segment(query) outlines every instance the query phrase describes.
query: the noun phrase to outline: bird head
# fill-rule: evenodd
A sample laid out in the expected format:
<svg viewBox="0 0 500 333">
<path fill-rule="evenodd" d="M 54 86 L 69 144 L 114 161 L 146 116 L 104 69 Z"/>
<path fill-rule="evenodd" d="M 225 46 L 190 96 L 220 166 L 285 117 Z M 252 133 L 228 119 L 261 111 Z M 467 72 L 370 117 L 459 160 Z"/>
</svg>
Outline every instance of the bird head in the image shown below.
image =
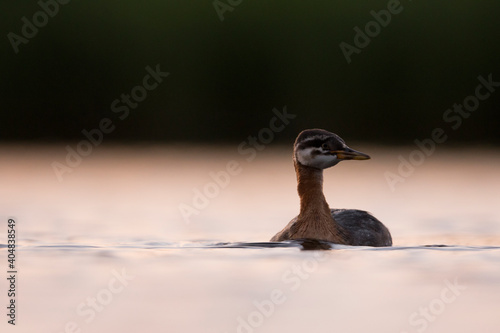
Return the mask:
<svg viewBox="0 0 500 333">
<path fill-rule="evenodd" d="M 303 165 L 320 169 L 325 169 L 331 167 L 344 160 L 363 160 L 370 159 L 369 155 L 354 150 L 348 147 L 342 138 L 335 134 L 321 129 L 309 129 L 301 132 L 296 139 L 294 146 L 294 158 L 295 162 Z"/>
</svg>

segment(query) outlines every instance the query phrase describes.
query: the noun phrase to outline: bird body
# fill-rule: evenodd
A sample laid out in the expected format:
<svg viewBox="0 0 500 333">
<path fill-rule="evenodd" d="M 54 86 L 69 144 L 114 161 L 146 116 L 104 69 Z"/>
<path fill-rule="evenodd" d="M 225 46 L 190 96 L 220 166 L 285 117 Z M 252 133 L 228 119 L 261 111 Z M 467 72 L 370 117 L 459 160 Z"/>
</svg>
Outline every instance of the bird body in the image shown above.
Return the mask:
<svg viewBox="0 0 500 333">
<path fill-rule="evenodd" d="M 389 230 L 378 220 L 366 211 L 347 209 L 330 209 L 323 192 L 323 170 L 335 165 L 341 161 L 353 159 L 360 160 L 369 159 L 369 155 L 350 149 L 339 136 L 324 130 L 313 129 L 302 131 L 294 143 L 294 162 L 297 178 L 300 201 L 300 213 L 281 231 L 274 236 L 270 241 L 280 241 L 296 239 L 311 239 L 327 241 L 339 244 L 363 246 L 392 246 L 392 240 Z"/>
</svg>

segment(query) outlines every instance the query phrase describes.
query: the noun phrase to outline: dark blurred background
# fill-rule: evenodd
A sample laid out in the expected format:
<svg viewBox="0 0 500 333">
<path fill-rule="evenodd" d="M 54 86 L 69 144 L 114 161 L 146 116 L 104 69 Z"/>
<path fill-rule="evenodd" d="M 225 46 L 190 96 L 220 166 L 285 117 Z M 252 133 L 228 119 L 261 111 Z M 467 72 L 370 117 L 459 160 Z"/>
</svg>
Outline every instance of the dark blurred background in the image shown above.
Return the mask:
<svg viewBox="0 0 500 333">
<path fill-rule="evenodd" d="M 479 75 L 500 82 L 500 2 L 487 0 L 468 1 L 460 0 L 438 2 L 427 0 L 401 1 L 402 12 L 392 15 L 390 23 L 358 54 L 351 54 L 352 63 L 348 64 L 339 45 L 342 41 L 354 46 L 355 26 L 362 28 L 374 19 L 369 11 L 386 9 L 389 1 L 314 1 L 222 0 L 218 3 L 233 4 L 221 22 L 212 0 L 170 1 L 159 0 L 143 1 L 110 0 L 92 1 L 73 0 L 66 4 L 59 4 L 58 12 L 25 44 L 21 43 L 16 54 L 8 36 L 10 32 L 22 37 L 23 16 L 33 23 L 33 16 L 42 9 L 38 1 L 2 1 L 0 6 L 2 41 L 1 45 L 0 138 L 5 142 L 24 140 L 38 142 L 82 140 L 82 131 L 98 127 L 101 119 L 110 117 L 117 129 L 106 136 L 106 141 L 191 142 L 239 142 L 269 124 L 274 106 L 280 110 L 286 105 L 289 112 L 297 116 L 280 136 L 280 140 L 289 140 L 304 128 L 317 127 L 332 130 L 345 138 L 393 144 L 410 144 L 415 139 L 428 138 L 433 128 L 444 127 L 452 143 L 480 143 L 495 145 L 500 144 L 500 88 L 479 105 L 478 109 L 455 131 L 442 118 L 446 110 L 475 92 Z M 146 66 L 155 67 L 171 74 L 122 120 L 111 109 L 112 102 L 142 83 Z M 55 0 L 41 1 L 53 5 Z M 43 15 L 37 17 L 43 23 Z"/>
</svg>

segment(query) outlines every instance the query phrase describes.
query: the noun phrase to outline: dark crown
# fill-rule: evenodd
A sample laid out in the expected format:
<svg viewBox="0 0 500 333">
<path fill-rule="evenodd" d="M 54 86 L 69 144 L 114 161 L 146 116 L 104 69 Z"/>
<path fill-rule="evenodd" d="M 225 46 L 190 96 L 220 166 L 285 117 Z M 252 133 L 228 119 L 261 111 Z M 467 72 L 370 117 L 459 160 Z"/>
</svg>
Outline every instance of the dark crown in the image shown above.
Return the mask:
<svg viewBox="0 0 500 333">
<path fill-rule="evenodd" d="M 344 140 L 337 135 L 328 131 L 321 129 L 309 129 L 301 132 L 298 136 L 296 140 L 294 145 L 296 149 L 302 149 L 310 147 L 317 147 L 321 146 L 324 142 L 329 141 L 330 143 L 334 143 L 340 148 L 345 146 Z"/>
</svg>

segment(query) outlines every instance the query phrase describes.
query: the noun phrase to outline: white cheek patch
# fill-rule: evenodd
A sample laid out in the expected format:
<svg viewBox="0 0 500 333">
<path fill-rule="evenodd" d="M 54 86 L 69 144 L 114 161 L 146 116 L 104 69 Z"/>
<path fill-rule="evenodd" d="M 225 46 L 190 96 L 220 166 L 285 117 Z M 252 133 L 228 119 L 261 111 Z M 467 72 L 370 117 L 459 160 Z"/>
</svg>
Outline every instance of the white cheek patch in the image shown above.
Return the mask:
<svg viewBox="0 0 500 333">
<path fill-rule="evenodd" d="M 317 155 L 313 160 L 313 164 L 312 166 L 323 169 L 330 167 L 338 163 L 340 160 L 337 159 L 336 155 Z"/>
<path fill-rule="evenodd" d="M 297 152 L 297 160 L 303 165 L 309 166 L 317 168 L 324 169 L 332 166 L 338 163 L 340 160 L 337 159 L 336 155 L 325 155 L 317 154 L 313 156 L 313 152 L 319 150 L 316 148 L 305 148 L 307 149 L 302 149 Z"/>
<path fill-rule="evenodd" d="M 314 148 L 308 148 L 304 149 L 301 149 L 297 151 L 297 160 L 302 164 L 308 166 L 310 166 L 310 163 L 312 159 L 312 152 L 316 149 Z"/>
</svg>

